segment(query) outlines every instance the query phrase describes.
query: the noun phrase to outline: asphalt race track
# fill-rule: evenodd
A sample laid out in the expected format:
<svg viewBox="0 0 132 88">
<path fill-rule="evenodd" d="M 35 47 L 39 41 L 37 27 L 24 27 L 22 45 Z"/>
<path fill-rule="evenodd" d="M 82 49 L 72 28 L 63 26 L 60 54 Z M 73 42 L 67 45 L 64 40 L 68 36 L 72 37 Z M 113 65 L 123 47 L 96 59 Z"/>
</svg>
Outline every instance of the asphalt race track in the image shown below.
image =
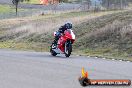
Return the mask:
<svg viewBox="0 0 132 88">
<path fill-rule="evenodd" d="M 76 56 L 72 56 L 69 58 L 65 58 L 63 55 L 55 57 L 51 56 L 50 53 L 38 52 L 34 52 L 20 51 L 10 50 L 0 49 L 0 88 L 82 88 L 79 83 L 78 80 L 79 76 L 81 76 L 81 68 L 83 67 L 88 71 L 90 80 L 91 79 L 128 79 L 132 80 L 132 63 L 130 62 L 125 62 L 108 60 L 95 58 L 85 57 Z M 113 87 L 116 88 L 132 88 L 132 86 L 128 87 Z M 108 88 L 106 87 L 99 87 L 96 86 L 91 88 Z M 107 87 L 110 88 L 114 88 L 112 87 Z M 90 88 L 92 87 L 87 87 Z"/>
</svg>

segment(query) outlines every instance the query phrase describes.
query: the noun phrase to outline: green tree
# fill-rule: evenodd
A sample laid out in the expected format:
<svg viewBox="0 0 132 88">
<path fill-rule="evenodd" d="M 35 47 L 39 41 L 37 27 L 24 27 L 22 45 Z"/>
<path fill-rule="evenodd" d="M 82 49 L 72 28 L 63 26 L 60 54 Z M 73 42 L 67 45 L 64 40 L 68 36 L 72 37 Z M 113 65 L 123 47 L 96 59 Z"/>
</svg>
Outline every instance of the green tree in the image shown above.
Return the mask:
<svg viewBox="0 0 132 88">
<path fill-rule="evenodd" d="M 12 3 L 15 5 L 16 9 L 16 14 L 17 16 L 18 8 L 18 4 L 19 2 L 28 1 L 29 2 L 31 0 L 12 0 Z"/>
<path fill-rule="evenodd" d="M 20 0 L 12 0 L 12 2 L 16 7 L 16 16 L 17 14 L 18 9 L 17 11 L 18 8 L 18 2 L 19 4 Z"/>
<path fill-rule="evenodd" d="M 113 8 L 122 9 L 127 5 L 128 5 L 129 2 L 132 2 L 132 0 L 102 0 L 102 6 L 108 8 L 106 9 L 110 9 L 114 7 L 113 6 L 115 7 Z"/>
</svg>

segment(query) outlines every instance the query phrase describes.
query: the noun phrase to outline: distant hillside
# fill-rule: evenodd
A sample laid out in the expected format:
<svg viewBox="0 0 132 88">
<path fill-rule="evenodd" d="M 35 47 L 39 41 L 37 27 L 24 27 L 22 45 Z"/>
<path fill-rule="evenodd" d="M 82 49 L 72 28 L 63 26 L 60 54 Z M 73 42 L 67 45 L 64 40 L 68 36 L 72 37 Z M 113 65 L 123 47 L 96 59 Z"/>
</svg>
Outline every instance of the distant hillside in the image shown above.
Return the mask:
<svg viewBox="0 0 132 88">
<path fill-rule="evenodd" d="M 122 12 L 114 14 L 104 16 L 94 19 L 90 21 L 84 22 L 79 25 L 77 25 L 74 29 L 75 32 L 77 37 L 77 40 L 75 44 L 75 49 L 84 53 L 88 55 L 99 56 L 103 57 L 116 58 L 121 58 L 125 60 L 126 59 L 132 60 L 132 11 L 127 11 L 122 13 Z"/>
</svg>

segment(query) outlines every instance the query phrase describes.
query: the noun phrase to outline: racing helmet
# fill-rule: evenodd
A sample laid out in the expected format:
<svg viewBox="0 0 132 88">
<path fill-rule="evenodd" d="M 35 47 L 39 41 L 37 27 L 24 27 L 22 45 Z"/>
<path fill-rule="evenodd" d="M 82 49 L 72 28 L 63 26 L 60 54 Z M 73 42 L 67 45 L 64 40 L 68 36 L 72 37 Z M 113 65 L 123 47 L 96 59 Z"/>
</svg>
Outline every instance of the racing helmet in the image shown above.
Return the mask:
<svg viewBox="0 0 132 88">
<path fill-rule="evenodd" d="M 66 21 L 65 26 L 67 29 L 71 29 L 72 27 L 72 23 L 71 22 L 67 22 Z"/>
</svg>

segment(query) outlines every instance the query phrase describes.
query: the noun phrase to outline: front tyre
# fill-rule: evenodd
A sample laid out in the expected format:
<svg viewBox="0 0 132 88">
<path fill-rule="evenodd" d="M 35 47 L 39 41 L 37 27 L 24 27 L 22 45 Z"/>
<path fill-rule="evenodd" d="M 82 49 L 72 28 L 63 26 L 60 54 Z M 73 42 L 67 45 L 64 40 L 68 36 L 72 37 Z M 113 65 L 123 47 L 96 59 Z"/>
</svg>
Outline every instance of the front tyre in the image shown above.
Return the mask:
<svg viewBox="0 0 132 88">
<path fill-rule="evenodd" d="M 65 44 L 65 56 L 68 57 L 71 55 L 72 49 L 72 44 L 67 42 Z"/>
</svg>

